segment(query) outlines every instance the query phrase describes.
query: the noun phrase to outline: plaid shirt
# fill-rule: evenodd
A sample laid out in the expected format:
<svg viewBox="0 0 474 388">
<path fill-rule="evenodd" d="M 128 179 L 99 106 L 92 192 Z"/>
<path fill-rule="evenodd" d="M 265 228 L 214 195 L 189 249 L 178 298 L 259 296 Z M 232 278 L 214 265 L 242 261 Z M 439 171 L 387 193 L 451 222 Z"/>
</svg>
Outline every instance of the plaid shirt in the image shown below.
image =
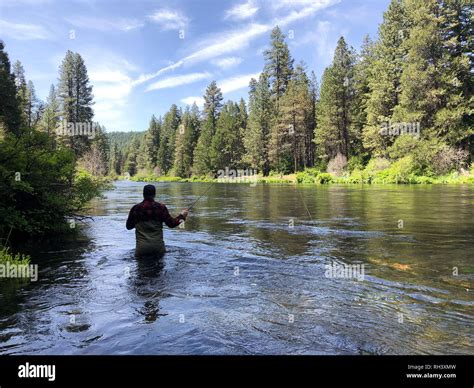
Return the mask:
<svg viewBox="0 0 474 388">
<path fill-rule="evenodd" d="M 176 217 L 172 217 L 169 213 L 167 208 L 164 204 L 157 202 L 153 200 L 145 199 L 145 200 L 131 208 L 126 224 L 126 228 L 129 230 L 133 229 L 139 222 L 150 221 L 156 220 L 154 221 L 164 222 L 169 228 L 174 228 L 180 224 L 180 221 L 186 219 L 181 214 Z"/>
</svg>

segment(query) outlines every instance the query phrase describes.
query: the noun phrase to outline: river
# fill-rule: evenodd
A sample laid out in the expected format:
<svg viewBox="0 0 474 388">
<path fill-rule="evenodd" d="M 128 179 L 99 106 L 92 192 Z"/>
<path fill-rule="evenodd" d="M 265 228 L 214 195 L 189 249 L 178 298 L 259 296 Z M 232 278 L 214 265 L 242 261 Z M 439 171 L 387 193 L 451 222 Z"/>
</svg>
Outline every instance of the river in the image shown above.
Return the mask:
<svg viewBox="0 0 474 388">
<path fill-rule="evenodd" d="M 93 200 L 88 214 L 94 217 L 83 225 L 75 238 L 29 248 L 33 262 L 39 265 L 39 280 L 21 285 L 0 281 L 0 354 L 474 354 L 474 186 L 343 186 L 337 185 L 319 186 L 216 184 L 199 201 L 182 229 L 165 229 L 166 254 L 161 261 L 142 261 L 134 258 L 134 232 L 124 229 L 129 208 L 141 200 L 142 183 L 120 181 L 100 199 Z M 157 183 L 157 196 L 174 214 L 204 193 L 208 185 L 199 183 Z M 328 265 L 356 265 L 364 270 L 362 278 L 328 276 Z"/>
</svg>

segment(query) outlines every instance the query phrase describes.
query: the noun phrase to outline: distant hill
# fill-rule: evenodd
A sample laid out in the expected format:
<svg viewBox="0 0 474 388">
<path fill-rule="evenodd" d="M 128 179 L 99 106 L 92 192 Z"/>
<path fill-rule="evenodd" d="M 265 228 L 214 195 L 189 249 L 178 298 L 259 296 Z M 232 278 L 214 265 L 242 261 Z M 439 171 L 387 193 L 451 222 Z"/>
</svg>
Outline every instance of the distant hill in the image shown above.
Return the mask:
<svg viewBox="0 0 474 388">
<path fill-rule="evenodd" d="M 110 144 L 110 149 L 114 149 L 113 148 L 116 143 L 119 151 L 124 151 L 127 149 L 128 145 L 132 143 L 132 141 L 136 138 L 141 142 L 144 136 L 145 131 L 139 132 L 135 132 L 132 131 L 128 132 L 109 132 L 105 134 L 109 140 Z"/>
</svg>

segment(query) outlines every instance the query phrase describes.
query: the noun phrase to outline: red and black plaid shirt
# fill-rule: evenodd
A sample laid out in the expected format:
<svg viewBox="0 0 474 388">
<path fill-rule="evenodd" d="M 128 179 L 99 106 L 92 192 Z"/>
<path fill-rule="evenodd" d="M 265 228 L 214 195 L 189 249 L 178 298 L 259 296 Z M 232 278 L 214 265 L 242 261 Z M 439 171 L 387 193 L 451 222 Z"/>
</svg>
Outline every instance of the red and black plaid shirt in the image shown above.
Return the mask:
<svg viewBox="0 0 474 388">
<path fill-rule="evenodd" d="M 145 200 L 131 208 L 126 224 L 126 228 L 129 230 L 133 229 L 139 222 L 149 221 L 156 220 L 154 221 L 164 222 L 168 227 L 173 228 L 180 224 L 180 220 L 184 220 L 184 216 L 180 214 L 176 217 L 172 217 L 169 213 L 167 208 L 164 204 L 157 202 L 153 200 L 145 199 Z"/>
</svg>

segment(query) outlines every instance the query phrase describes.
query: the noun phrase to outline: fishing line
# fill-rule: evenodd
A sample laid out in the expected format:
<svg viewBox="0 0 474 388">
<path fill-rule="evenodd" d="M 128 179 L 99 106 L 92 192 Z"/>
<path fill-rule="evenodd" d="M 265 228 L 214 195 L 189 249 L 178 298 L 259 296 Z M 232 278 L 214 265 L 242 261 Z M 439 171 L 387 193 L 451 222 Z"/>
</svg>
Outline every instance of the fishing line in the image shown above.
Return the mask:
<svg viewBox="0 0 474 388">
<path fill-rule="evenodd" d="M 218 181 L 213 181 L 202 194 L 186 209 L 189 211 L 190 211 L 199 200 L 209 191 L 211 187 L 213 187 L 217 182 Z"/>
<path fill-rule="evenodd" d="M 302 195 L 296 186 L 295 185 L 295 189 L 299 195 L 300 198 L 304 206 L 306 211 L 308 214 L 311 221 L 313 221 L 312 215 L 311 214 L 306 204 L 306 203 L 303 198 Z"/>
</svg>

